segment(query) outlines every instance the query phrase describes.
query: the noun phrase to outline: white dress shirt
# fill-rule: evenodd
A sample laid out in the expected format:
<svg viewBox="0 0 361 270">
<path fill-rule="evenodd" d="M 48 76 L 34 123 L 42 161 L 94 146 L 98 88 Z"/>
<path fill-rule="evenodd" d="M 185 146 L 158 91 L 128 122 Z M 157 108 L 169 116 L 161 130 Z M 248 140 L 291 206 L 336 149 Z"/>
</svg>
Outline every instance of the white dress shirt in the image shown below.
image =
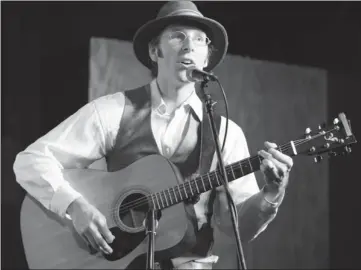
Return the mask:
<svg viewBox="0 0 361 270">
<path fill-rule="evenodd" d="M 62 217 L 66 215 L 66 209 L 72 201 L 82 195 L 74 189 L 63 179 L 62 170 L 73 168 L 86 168 L 95 161 L 104 157 L 114 145 L 123 114 L 125 98 L 122 91 L 95 99 L 84 106 L 56 127 L 33 143 L 17 155 L 14 165 L 14 170 L 17 181 L 26 191 L 34 197 L 46 208 Z M 186 129 L 190 127 L 186 123 L 189 118 L 190 110 L 194 111 L 199 120 L 203 119 L 202 102 L 194 92 L 181 106 L 177 107 L 173 113 L 169 113 L 166 105 L 161 96 L 155 80 L 150 83 L 152 108 L 151 117 L 151 127 L 160 153 L 164 156 L 170 158 L 176 150 L 181 151 L 179 147 L 184 140 L 192 140 Z M 225 165 L 250 157 L 246 139 L 242 130 L 236 123 L 229 121 L 227 140 L 222 154 Z M 228 183 L 233 192 L 235 204 L 237 204 L 260 191 L 253 173 Z M 200 200 L 194 205 L 199 227 L 206 222 L 205 210 L 207 206 L 208 198 L 210 191 L 200 195 Z M 220 145 L 222 145 L 225 129 L 226 119 L 222 116 L 219 134 Z M 210 170 L 215 170 L 217 158 L 215 153 Z M 192 142 L 184 145 L 196 144 Z"/>
</svg>

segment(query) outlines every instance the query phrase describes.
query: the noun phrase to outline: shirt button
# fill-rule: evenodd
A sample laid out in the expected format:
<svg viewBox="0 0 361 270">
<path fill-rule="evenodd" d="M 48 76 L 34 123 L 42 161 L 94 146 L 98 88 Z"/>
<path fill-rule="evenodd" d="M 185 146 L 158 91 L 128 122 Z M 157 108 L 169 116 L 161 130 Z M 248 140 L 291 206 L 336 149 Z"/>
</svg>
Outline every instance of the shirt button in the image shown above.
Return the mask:
<svg viewBox="0 0 361 270">
<path fill-rule="evenodd" d="M 165 153 L 169 155 L 170 153 L 170 148 L 168 147 L 166 147 L 165 151 L 167 152 Z"/>
<path fill-rule="evenodd" d="M 163 103 L 162 105 L 158 107 L 158 112 L 161 116 L 162 115 L 166 114 L 166 107 Z"/>
</svg>

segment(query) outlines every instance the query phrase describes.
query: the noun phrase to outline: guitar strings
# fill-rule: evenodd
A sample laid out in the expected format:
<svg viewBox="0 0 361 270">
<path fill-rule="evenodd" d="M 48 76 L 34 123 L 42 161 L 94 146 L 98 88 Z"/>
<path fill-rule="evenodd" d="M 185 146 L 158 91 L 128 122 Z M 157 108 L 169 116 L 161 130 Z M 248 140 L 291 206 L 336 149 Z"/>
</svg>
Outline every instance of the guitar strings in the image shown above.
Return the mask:
<svg viewBox="0 0 361 270">
<path fill-rule="evenodd" d="M 143 205 L 147 204 L 150 202 L 152 202 L 156 209 L 156 205 L 153 201 L 153 194 L 157 201 L 159 208 L 161 208 L 157 196 L 158 193 L 162 201 L 162 193 L 157 192 L 130 202 L 125 204 L 118 208 L 111 209 L 111 211 L 115 211 L 119 210 L 119 214 L 126 212 L 130 209 Z M 196 180 L 197 176 L 196 178 L 185 182 L 177 187 L 178 193 L 179 191 L 180 195 L 182 190 L 187 195 L 187 184 L 189 189 L 193 190 L 193 186 L 198 186 L 197 182 L 201 181 L 205 185 L 201 176 L 200 179 Z M 312 139 L 311 138 L 305 138 L 293 141 L 295 146 L 298 146 L 306 142 L 321 136 L 324 136 L 325 134 L 320 133 L 315 135 Z M 248 162 L 244 160 L 245 161 L 240 161 L 233 165 L 228 166 L 226 169 L 227 174 L 234 169 L 238 169 L 242 167 L 243 163 L 244 164 Z M 277 149 L 283 152 L 292 148 L 292 145 L 289 143 L 280 146 Z M 214 171 L 207 174 L 210 178 L 220 173 L 218 169 Z M 257 155 L 248 159 L 250 161 L 261 157 Z M 328 133 L 337 129 L 335 128 L 331 129 L 324 133 Z M 213 185 L 209 184 L 208 188 Z M 173 187 L 174 192 L 175 194 L 175 187 Z M 181 201 L 185 200 L 181 198 Z M 177 199 L 175 203 L 178 203 Z M 164 190 L 163 193 L 166 195 Z M 172 188 L 171 186 L 168 190 Z M 167 196 L 163 196 L 165 198 Z M 162 202 L 162 206 L 164 203 Z M 172 204 L 172 202 L 170 206 L 174 204 Z M 171 194 L 170 192 L 167 193 Z"/>
<path fill-rule="evenodd" d="M 126 212 L 131 208 L 134 208 L 143 205 L 145 205 L 151 202 L 157 208 L 156 204 L 153 201 L 153 195 L 157 201 L 159 208 L 161 208 L 160 203 L 156 195 L 159 194 L 159 196 L 162 200 L 162 196 L 160 192 L 157 192 L 130 202 L 125 204 L 118 208 L 110 209 L 113 210 L 119 210 L 119 214 Z M 201 179 L 196 180 L 196 178 L 183 183 L 183 184 L 178 186 L 177 191 L 180 193 L 182 190 L 187 195 L 187 191 L 186 189 L 188 184 L 188 188 L 192 188 L 193 184 L 196 186 L 198 182 L 203 181 L 202 176 Z M 233 169 L 237 169 L 241 168 L 243 164 L 248 163 L 248 161 L 241 161 L 236 164 L 225 169 L 227 173 Z M 212 172 L 208 173 L 208 176 L 213 177 L 215 176 L 220 172 L 217 170 Z M 299 145 L 303 143 L 309 139 L 303 139 L 301 140 L 295 141 L 295 145 Z M 293 148 L 286 146 L 281 146 L 278 148 L 283 151 Z M 259 156 L 255 156 L 248 159 L 250 160 L 259 159 Z M 205 186 L 208 188 L 212 186 L 211 184 Z M 176 190 L 173 186 L 174 194 Z M 178 204 L 178 200 L 174 200 L 177 202 Z M 161 205 L 164 205 L 163 201 Z M 181 200 L 182 201 L 185 199 Z"/>
<path fill-rule="evenodd" d="M 113 212 L 116 212 L 120 214 L 126 213 L 131 209 L 144 205 L 148 205 L 151 202 L 156 209 L 157 207 L 153 199 L 154 195 L 160 209 L 160 203 L 157 197 L 158 193 L 162 201 L 163 208 L 167 208 L 164 207 L 163 198 L 167 197 L 163 195 L 159 192 L 154 193 L 127 203 L 121 206 L 109 210 Z M 187 181 L 176 187 L 171 187 L 167 190 L 173 189 L 175 196 L 174 202 L 178 203 L 177 197 L 175 193 L 177 190 L 180 194 L 182 190 L 185 194 L 189 195 L 187 192 L 187 187 L 193 190 L 201 181 L 206 187 L 206 189 L 212 186 L 212 184 L 206 185 L 201 176 L 199 180 L 195 180 L 200 177 L 193 178 L 194 179 Z M 248 159 L 250 161 L 240 161 L 233 165 L 226 168 L 226 172 L 232 172 L 233 168 L 236 170 L 243 167 L 241 166 L 248 163 L 252 160 L 258 159 L 261 157 L 257 155 Z M 283 152 L 292 148 L 293 147 L 288 144 L 281 146 L 277 149 Z M 296 146 L 300 145 L 309 140 L 310 139 L 301 139 L 293 142 Z M 220 173 L 218 169 L 214 171 L 207 174 L 209 177 L 213 177 Z M 194 195 L 198 195 L 198 192 L 194 192 Z M 167 207 L 173 205 L 172 202 L 169 206 L 167 203 Z M 182 201 L 188 198 L 184 198 Z M 164 191 L 162 192 L 166 195 Z M 172 193 L 168 192 L 170 195 Z"/>
</svg>

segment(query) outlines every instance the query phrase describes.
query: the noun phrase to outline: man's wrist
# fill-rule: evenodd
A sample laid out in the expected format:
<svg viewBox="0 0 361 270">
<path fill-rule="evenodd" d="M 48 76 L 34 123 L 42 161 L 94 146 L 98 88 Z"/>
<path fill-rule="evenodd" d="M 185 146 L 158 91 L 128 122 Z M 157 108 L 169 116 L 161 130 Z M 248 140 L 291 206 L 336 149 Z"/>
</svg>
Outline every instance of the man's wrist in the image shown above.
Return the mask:
<svg viewBox="0 0 361 270">
<path fill-rule="evenodd" d="M 77 199 L 82 196 L 82 195 L 71 187 L 68 182 L 64 182 L 60 187 L 58 187 L 53 196 L 51 200 L 49 209 L 58 215 L 63 218 L 67 216 L 67 209 L 71 203 Z"/>
<path fill-rule="evenodd" d="M 281 202 L 285 194 L 285 189 L 271 184 L 266 184 L 263 188 L 263 193 L 264 199 L 265 201 L 273 206 L 278 206 Z"/>
<path fill-rule="evenodd" d="M 67 207 L 66 213 L 70 215 L 71 217 L 74 212 L 75 209 L 76 211 L 76 208 L 81 208 L 82 205 L 87 203 L 83 197 L 78 197 L 80 198 L 77 198 L 69 204 L 68 209 Z"/>
</svg>

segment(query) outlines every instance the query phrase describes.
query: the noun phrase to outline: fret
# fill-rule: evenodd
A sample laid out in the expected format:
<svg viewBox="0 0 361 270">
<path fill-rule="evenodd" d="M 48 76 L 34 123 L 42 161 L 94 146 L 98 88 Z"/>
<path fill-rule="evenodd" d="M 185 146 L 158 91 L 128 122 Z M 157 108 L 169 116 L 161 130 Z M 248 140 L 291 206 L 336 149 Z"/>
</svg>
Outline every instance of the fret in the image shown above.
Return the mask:
<svg viewBox="0 0 361 270">
<path fill-rule="evenodd" d="M 221 182 L 220 184 L 218 177 L 218 173 L 216 171 L 215 174 L 218 186 L 221 186 Z"/>
<path fill-rule="evenodd" d="M 253 171 L 257 171 L 260 167 L 261 162 L 260 164 L 258 157 L 259 156 L 254 156 L 253 158 L 252 156 L 251 162 L 253 170 Z"/>
<path fill-rule="evenodd" d="M 188 181 L 188 184 L 190 188 L 191 194 L 193 197 L 194 195 L 192 188 L 191 183 L 192 182 Z"/>
<path fill-rule="evenodd" d="M 261 163 L 262 165 L 262 161 L 261 156 L 257 155 L 260 165 Z"/>
<path fill-rule="evenodd" d="M 180 195 L 181 201 L 183 201 L 183 198 L 180 190 L 180 186 L 178 186 L 178 191 Z"/>
<path fill-rule="evenodd" d="M 188 194 L 186 188 L 186 183 L 183 183 L 184 191 L 186 197 L 188 200 Z"/>
<path fill-rule="evenodd" d="M 166 193 L 164 192 L 166 191 L 161 191 L 163 192 L 166 203 L 167 208 L 169 205 Z"/>
<path fill-rule="evenodd" d="M 209 183 L 210 183 L 210 188 L 213 188 L 211 178 L 210 180 L 209 174 L 207 174 Z"/>
<path fill-rule="evenodd" d="M 173 190 L 173 191 L 176 203 L 178 203 L 178 199 L 176 194 L 174 186 L 173 188 L 172 186 Z"/>
<path fill-rule="evenodd" d="M 172 196 L 170 190 L 170 189 L 169 187 L 168 192 L 171 203 L 172 206 L 173 204 Z"/>
<path fill-rule="evenodd" d="M 247 160 L 250 166 L 251 170 L 252 172 L 253 170 L 253 168 L 249 157 Z"/>
<path fill-rule="evenodd" d="M 158 193 L 162 204 L 162 208 L 164 208 L 164 204 L 161 192 Z"/>
<path fill-rule="evenodd" d="M 153 194 L 151 194 L 151 198 L 154 210 L 155 208 L 156 210 L 156 206 L 154 201 Z"/>
<path fill-rule="evenodd" d="M 200 194 L 199 188 L 197 183 L 197 179 L 192 180 L 194 181 L 197 191 L 197 194 Z"/>
<path fill-rule="evenodd" d="M 160 211 L 161 208 L 158 200 L 157 193 L 155 193 L 155 197 L 158 204 L 158 208 Z"/>
<path fill-rule="evenodd" d="M 230 167 L 233 178 L 235 181 L 236 178 L 233 168 L 232 164 Z"/>
<path fill-rule="evenodd" d="M 203 185 L 204 191 L 206 191 L 206 188 L 204 183 L 203 176 L 201 176 L 202 183 Z"/>
<path fill-rule="evenodd" d="M 186 199 L 188 199 L 187 185 L 187 183 L 183 183 L 184 191 L 185 196 L 186 194 Z"/>
<path fill-rule="evenodd" d="M 243 169 L 243 164 L 241 162 L 237 162 L 240 164 L 240 167 L 242 174 L 243 177 L 245 175 Z"/>
</svg>

